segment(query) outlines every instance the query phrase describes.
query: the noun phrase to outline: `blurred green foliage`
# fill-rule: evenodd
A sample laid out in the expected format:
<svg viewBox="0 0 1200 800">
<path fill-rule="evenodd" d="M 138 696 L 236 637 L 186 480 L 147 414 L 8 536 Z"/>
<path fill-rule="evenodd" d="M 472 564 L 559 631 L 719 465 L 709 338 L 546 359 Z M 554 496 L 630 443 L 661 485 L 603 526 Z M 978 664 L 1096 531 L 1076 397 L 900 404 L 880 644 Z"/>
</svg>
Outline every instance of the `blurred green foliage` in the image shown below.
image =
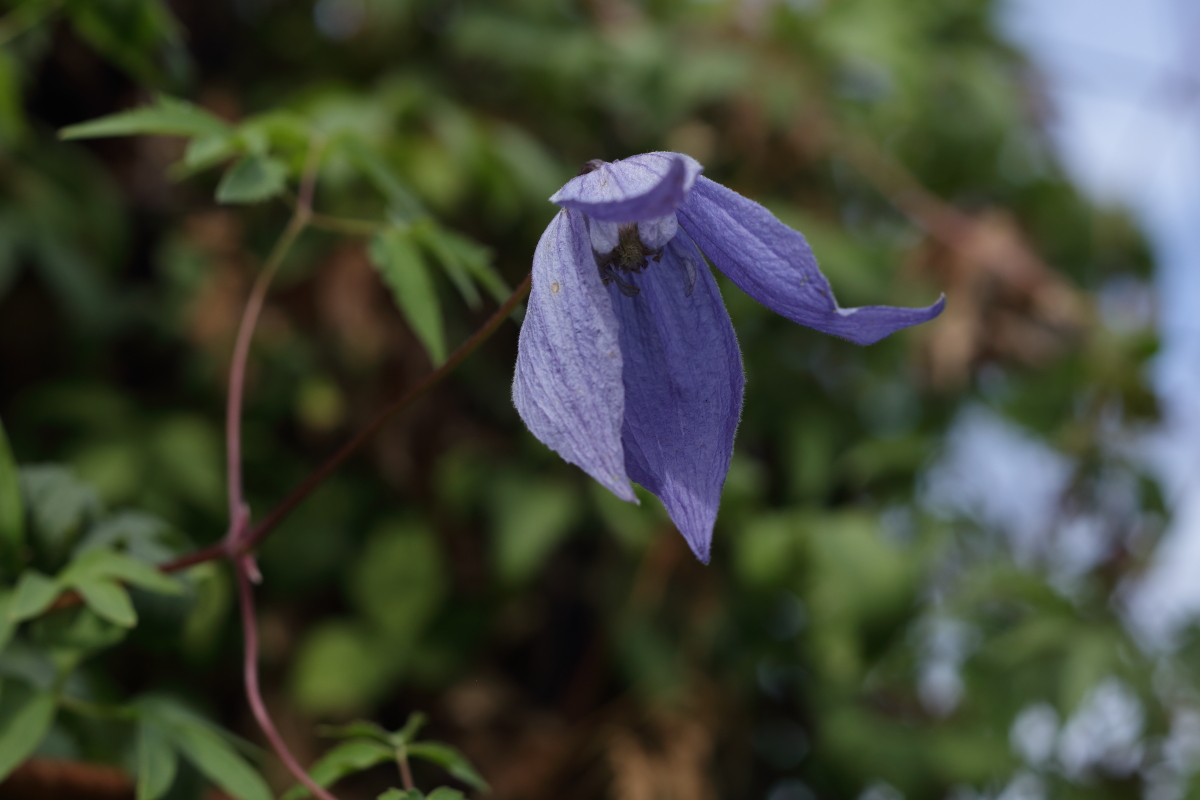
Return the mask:
<svg viewBox="0 0 1200 800">
<path fill-rule="evenodd" d="M 420 787 L 446 782 L 498 798 L 935 797 L 1199 797 L 1195 637 L 1185 631 L 1174 650 L 1151 648 L 1131 628 L 1124 605 L 1166 522 L 1161 491 L 1124 442 L 1156 418 L 1143 371 L 1156 346 L 1150 321 L 1106 317 L 1095 297 L 1138 298 L 1150 274 L 1140 235 L 1120 214 L 1091 207 L 1061 175 L 1036 113 L 1039 93 L 1018 53 L 997 37 L 988 0 L 488 0 L 7 0 L 0 21 L 0 430 L 0 775 L 32 756 L 120 768 L 139 799 L 200 797 L 209 783 L 239 800 L 259 800 L 292 786 L 272 758 L 227 731 L 260 738 L 243 708 L 231 578 L 214 563 L 166 579 L 152 569 L 225 531 L 220 430 L 229 350 L 250 280 L 286 223 L 306 164 L 317 158 L 315 217 L 284 265 L 256 337 L 243 437 L 250 506 L 261 515 L 385 402 L 443 360 L 521 280 L 552 209 L 545 199 L 587 160 L 672 148 L 700 158 L 708 175 L 765 204 L 808 236 L 844 305 L 926 302 L 946 290 L 949 309 L 940 321 L 863 350 L 776 318 L 719 277 L 744 355 L 748 393 L 709 568 L 694 563 L 653 497 L 626 506 L 524 433 L 508 399 L 517 326 L 508 326 L 451 379 L 385 429 L 371 451 L 307 500 L 261 550 L 263 667 L 270 705 L 319 777 L 345 797 L 419 798 L 394 786 L 397 751 L 405 750 Z M 969 422 L 983 417 L 1016 431 L 1062 470 L 1047 521 L 1009 523 L 968 492 L 1012 455 L 980 447 L 954 460 Z M 414 707 L 428 710 L 437 742 L 417 742 L 400 726 Z M 354 719 L 343 742 L 328 748 L 315 723 Z M 960 482 L 949 504 L 930 488 L 948 471 Z M 1011 512 L 1037 504 L 984 485 Z"/>
</svg>

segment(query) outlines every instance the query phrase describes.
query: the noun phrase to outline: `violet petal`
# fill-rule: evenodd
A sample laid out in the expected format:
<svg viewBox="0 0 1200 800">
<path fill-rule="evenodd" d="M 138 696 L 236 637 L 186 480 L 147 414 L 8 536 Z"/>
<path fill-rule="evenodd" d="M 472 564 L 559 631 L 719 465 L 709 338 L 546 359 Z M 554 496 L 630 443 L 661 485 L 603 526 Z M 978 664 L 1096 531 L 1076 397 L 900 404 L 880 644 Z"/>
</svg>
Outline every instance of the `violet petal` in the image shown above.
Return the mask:
<svg viewBox="0 0 1200 800">
<path fill-rule="evenodd" d="M 683 203 L 703 168 L 700 164 L 690 157 L 679 153 L 655 152 L 603 164 L 595 170 L 572 179 L 550 198 L 551 202 L 580 211 L 597 220 L 622 223 L 663 217 L 673 212 Z"/>
<path fill-rule="evenodd" d="M 714 277 L 685 233 L 668 243 L 660 263 L 651 265 L 645 272 L 629 277 L 642 291 L 634 298 L 623 297 L 611 286 L 610 293 L 620 325 L 626 405 L 623 435 L 628 476 L 658 496 L 697 557 L 707 564 L 721 492 L 728 470 L 741 407 L 744 381 L 739 347 Z M 689 272 L 679 260 L 692 260 L 697 278 L 689 297 Z"/>
<path fill-rule="evenodd" d="M 590 244 L 586 221 L 578 211 L 563 210 L 556 215 L 543 234 L 534 255 L 532 289 L 520 335 L 512 399 L 523 421 L 535 436 L 567 461 L 577 465 L 623 500 L 637 502 L 627 477 L 621 433 L 625 402 L 617 321 L 609 295 L 600 278 Z"/>
<path fill-rule="evenodd" d="M 770 309 L 796 322 L 859 344 L 871 344 L 898 330 L 930 320 L 940 313 L 944 305 L 944 297 L 925 308 L 874 306 L 843 309 L 838 306 L 828 282 L 819 269 L 815 258 L 803 235 L 785 225 L 761 205 L 701 176 L 678 213 L 680 225 L 687 231 L 712 262 L 746 293 Z"/>
</svg>

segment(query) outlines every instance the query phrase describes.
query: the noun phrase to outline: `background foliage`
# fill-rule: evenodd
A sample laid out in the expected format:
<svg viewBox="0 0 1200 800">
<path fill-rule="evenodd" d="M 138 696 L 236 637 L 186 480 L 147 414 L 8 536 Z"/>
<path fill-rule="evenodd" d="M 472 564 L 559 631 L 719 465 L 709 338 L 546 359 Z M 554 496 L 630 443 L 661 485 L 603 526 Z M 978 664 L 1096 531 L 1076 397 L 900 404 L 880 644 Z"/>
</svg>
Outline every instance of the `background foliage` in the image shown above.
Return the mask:
<svg viewBox="0 0 1200 800">
<path fill-rule="evenodd" d="M 240 800 L 266 798 L 291 786 L 244 709 L 232 581 L 220 563 L 165 577 L 147 567 L 216 540 L 225 529 L 221 426 L 229 352 L 251 279 L 287 220 L 306 155 L 319 146 L 318 219 L 285 263 L 256 336 L 243 435 L 250 506 L 267 510 L 384 403 L 440 363 L 521 280 L 552 209 L 545 199 L 585 161 L 666 148 L 695 155 L 711 177 L 763 202 L 809 237 L 843 304 L 949 302 L 939 321 L 864 349 L 789 324 L 719 279 L 746 359 L 746 403 L 709 568 L 696 564 L 652 497 L 632 508 L 609 496 L 526 434 L 508 400 L 517 326 L 511 324 L 312 497 L 262 548 L 261 624 L 268 703 L 305 764 L 330 751 L 322 769 L 342 797 L 373 797 L 395 783 L 394 750 L 409 746 L 419 786 L 447 783 L 496 798 L 600 798 L 1195 797 L 1200 708 L 1189 634 L 1169 653 L 1140 644 L 1123 615 L 1122 597 L 1153 550 L 1167 511 L 1129 442 L 1156 414 L 1141 375 L 1156 345 L 1148 320 L 1102 312 L 1139 292 L 1150 266 L 1139 235 L 1120 214 L 1090 207 L 1063 178 L 1043 133 L 1046 113 L 1034 75 L 995 33 L 987 0 L 489 0 L 8 0 L 0 26 L 0 411 L 0 541 L 5 588 L 0 598 L 0 770 L 25 797 L 82 773 L 73 796 L 200 797 L 211 785 Z M 971 492 L 969 477 L 1012 469 L 1007 449 L 963 445 L 961 431 L 981 427 L 1048 453 L 1058 472 L 1042 498 Z M 412 745 L 412 710 L 429 713 L 428 731 L 459 750 Z M 319 725 L 373 718 L 335 748 Z M 84 605 L 59 608 L 64 590 L 78 590 Z"/>
</svg>

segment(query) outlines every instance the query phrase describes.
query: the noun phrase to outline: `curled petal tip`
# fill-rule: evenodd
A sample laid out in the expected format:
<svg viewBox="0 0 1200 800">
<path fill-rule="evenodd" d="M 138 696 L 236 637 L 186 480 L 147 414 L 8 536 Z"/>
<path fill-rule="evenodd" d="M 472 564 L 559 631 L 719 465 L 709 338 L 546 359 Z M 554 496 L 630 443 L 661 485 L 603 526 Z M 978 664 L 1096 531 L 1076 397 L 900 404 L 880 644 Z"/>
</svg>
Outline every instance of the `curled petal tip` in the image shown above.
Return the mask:
<svg viewBox="0 0 1200 800">
<path fill-rule="evenodd" d="M 657 152 L 641 155 L 597 166 L 571 180 L 550 198 L 551 202 L 583 212 L 595 220 L 621 223 L 661 217 L 671 214 L 683 203 L 704 167 L 690 157 L 679 153 Z"/>
</svg>

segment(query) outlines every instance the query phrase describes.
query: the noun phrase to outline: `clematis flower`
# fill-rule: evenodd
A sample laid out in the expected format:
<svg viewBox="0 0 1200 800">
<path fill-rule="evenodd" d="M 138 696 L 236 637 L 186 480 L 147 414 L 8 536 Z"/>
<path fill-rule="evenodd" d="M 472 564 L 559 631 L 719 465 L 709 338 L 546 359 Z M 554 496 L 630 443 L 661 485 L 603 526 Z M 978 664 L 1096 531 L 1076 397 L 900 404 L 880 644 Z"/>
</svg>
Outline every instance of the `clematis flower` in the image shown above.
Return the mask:
<svg viewBox="0 0 1200 800">
<path fill-rule="evenodd" d="M 736 285 L 763 305 L 795 322 L 862 344 L 871 344 L 900 329 L 932 319 L 941 312 L 945 298 L 926 308 L 869 307 L 840 308 L 803 235 L 779 222 L 766 208 L 702 176 L 702 165 L 686 155 L 659 151 L 609 163 L 593 161 L 549 199 L 562 207 L 543 234 L 534 254 L 531 296 L 521 331 L 512 398 L 521 417 L 534 436 L 623 500 L 637 503 L 631 479 L 658 496 L 697 557 L 707 564 L 722 487 L 728 472 L 742 401 L 744 379 L 739 347 L 715 280 L 701 252 Z"/>
</svg>

